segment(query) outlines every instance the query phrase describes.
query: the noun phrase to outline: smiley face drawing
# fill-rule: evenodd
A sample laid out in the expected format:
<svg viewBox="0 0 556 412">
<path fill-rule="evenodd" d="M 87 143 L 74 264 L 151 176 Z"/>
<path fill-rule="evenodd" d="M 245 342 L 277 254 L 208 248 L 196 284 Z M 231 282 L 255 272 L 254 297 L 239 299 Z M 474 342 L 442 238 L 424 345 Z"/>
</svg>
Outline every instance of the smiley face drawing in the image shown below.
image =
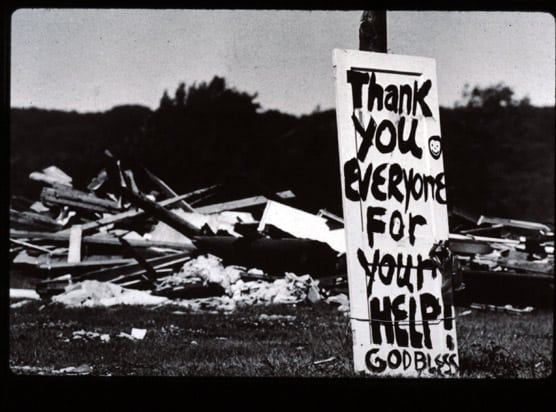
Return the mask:
<svg viewBox="0 0 556 412">
<path fill-rule="evenodd" d="M 431 156 L 435 159 L 439 159 L 442 151 L 440 136 L 431 136 L 429 139 L 429 149 Z"/>
</svg>

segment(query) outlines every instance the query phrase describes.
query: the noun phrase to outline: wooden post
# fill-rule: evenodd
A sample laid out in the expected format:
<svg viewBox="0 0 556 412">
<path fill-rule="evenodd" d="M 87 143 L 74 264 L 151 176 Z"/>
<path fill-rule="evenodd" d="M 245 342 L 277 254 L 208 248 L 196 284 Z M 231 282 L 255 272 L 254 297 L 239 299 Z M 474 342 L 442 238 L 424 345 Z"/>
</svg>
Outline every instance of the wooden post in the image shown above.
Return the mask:
<svg viewBox="0 0 556 412">
<path fill-rule="evenodd" d="M 376 11 L 371 11 L 365 10 L 361 17 L 359 31 L 359 49 L 362 51 L 380 52 L 385 53 L 387 52 L 386 19 L 386 10 Z"/>
<path fill-rule="evenodd" d="M 82 227 L 79 225 L 75 225 L 71 227 L 69 238 L 68 263 L 77 263 L 81 261 L 81 254 L 82 232 Z"/>
</svg>

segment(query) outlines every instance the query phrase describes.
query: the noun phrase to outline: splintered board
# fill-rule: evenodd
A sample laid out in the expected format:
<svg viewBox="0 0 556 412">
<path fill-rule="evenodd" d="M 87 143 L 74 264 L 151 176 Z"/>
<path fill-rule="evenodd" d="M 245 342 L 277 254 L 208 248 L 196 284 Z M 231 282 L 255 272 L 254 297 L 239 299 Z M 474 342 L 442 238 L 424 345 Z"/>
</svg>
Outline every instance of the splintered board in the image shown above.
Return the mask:
<svg viewBox="0 0 556 412">
<path fill-rule="evenodd" d="M 347 259 L 355 371 L 376 375 L 413 377 L 454 376 L 458 374 L 459 365 L 455 321 L 448 273 L 443 273 L 429 256 L 430 249 L 449 235 L 446 202 L 446 186 L 443 163 L 435 61 L 429 58 L 335 49 L 333 55 L 336 83 L 336 105 L 340 167 L 347 252 Z"/>
</svg>

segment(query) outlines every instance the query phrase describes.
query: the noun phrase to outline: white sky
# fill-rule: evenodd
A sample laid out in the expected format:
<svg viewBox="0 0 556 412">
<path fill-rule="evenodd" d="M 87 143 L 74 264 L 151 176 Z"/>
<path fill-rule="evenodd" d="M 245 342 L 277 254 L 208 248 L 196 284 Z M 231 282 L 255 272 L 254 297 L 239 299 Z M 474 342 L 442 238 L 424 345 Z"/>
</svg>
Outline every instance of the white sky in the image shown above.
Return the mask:
<svg viewBox="0 0 556 412">
<path fill-rule="evenodd" d="M 158 10 L 19 9 L 12 16 L 11 84 L 11 107 L 30 107 L 84 111 L 102 111 L 121 104 L 140 104 L 156 108 L 165 88 L 172 95 L 181 80 L 188 84 L 209 80 L 215 75 L 224 76 L 229 83 L 240 91 L 257 92 L 263 109 L 275 109 L 294 114 L 310 113 L 318 104 L 323 109 L 334 108 L 334 86 L 331 55 L 333 48 L 358 48 L 359 11 Z M 502 81 L 514 89 L 517 98 L 528 95 L 533 105 L 554 105 L 555 87 L 555 19 L 547 13 L 493 12 L 412 12 L 388 11 L 388 49 L 389 53 L 432 57 L 437 60 L 439 100 L 441 106 L 451 106 L 459 99 L 464 84 L 487 86 Z"/>
</svg>

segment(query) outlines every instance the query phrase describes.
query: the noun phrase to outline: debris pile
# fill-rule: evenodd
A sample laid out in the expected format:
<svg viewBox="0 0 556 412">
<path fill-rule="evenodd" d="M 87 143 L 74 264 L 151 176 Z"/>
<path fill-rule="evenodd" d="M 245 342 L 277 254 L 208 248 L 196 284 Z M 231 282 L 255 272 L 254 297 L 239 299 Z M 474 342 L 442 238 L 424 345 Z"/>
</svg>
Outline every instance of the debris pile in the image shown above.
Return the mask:
<svg viewBox="0 0 556 412">
<path fill-rule="evenodd" d="M 475 302 L 505 305 L 512 303 L 524 306 L 530 305 L 539 306 L 552 305 L 554 285 L 554 229 L 544 223 L 484 216 L 474 216 L 457 209 L 452 209 L 453 220 L 458 222 L 450 236 L 450 249 L 456 258 L 459 272 L 465 286 L 465 292 L 460 296 L 460 300 L 466 303 Z"/>
<path fill-rule="evenodd" d="M 38 201 L 13 196 L 10 207 L 10 253 L 13 270 L 41 278 L 35 286 L 39 297 L 72 306 L 85 306 L 125 304 L 176 304 L 192 310 L 230 310 L 243 305 L 326 301 L 338 305 L 343 312 L 349 309 L 343 219 L 324 209 L 315 214 L 295 208 L 295 195 L 290 191 L 274 193 L 267 188 L 259 188 L 262 194 L 230 200 L 230 192 L 221 185 L 215 185 L 179 195 L 166 183 L 147 169 L 140 170 L 143 180 L 135 180 L 136 172 L 126 168 L 107 151 L 105 167 L 84 187 L 76 188 L 71 177 L 54 165 L 30 174 L 30 178 L 43 186 Z M 452 231 L 447 245 L 452 254 L 453 273 L 460 278 L 455 294 L 456 303 L 527 304 L 552 301 L 554 282 L 554 230 L 546 224 L 483 216 L 473 217 L 454 208 L 450 216 Z"/>
<path fill-rule="evenodd" d="M 247 198 L 206 203 L 222 194 L 222 185 L 215 185 L 179 195 L 163 181 L 147 169 L 142 170 L 147 183 L 136 180 L 134 171 L 122 168 L 122 164 L 107 151 L 107 165 L 83 188 L 76 188 L 71 177 L 54 165 L 30 174 L 29 178 L 43 185 L 38 202 L 15 196 L 10 204 L 10 253 L 13 270 L 39 278 L 35 290 L 41 298 L 69 306 L 107 306 L 123 304 L 157 305 L 171 303 L 195 310 L 232 310 L 237 306 L 258 304 L 316 302 L 339 288 L 346 293 L 346 271 L 338 272 L 345 248 L 342 219 L 324 211 L 315 216 L 286 204 L 296 197 L 291 191 L 252 196 Z M 329 279 L 339 276 L 344 282 L 334 282 Z M 319 285 L 318 279 L 323 278 L 323 285 Z"/>
</svg>

